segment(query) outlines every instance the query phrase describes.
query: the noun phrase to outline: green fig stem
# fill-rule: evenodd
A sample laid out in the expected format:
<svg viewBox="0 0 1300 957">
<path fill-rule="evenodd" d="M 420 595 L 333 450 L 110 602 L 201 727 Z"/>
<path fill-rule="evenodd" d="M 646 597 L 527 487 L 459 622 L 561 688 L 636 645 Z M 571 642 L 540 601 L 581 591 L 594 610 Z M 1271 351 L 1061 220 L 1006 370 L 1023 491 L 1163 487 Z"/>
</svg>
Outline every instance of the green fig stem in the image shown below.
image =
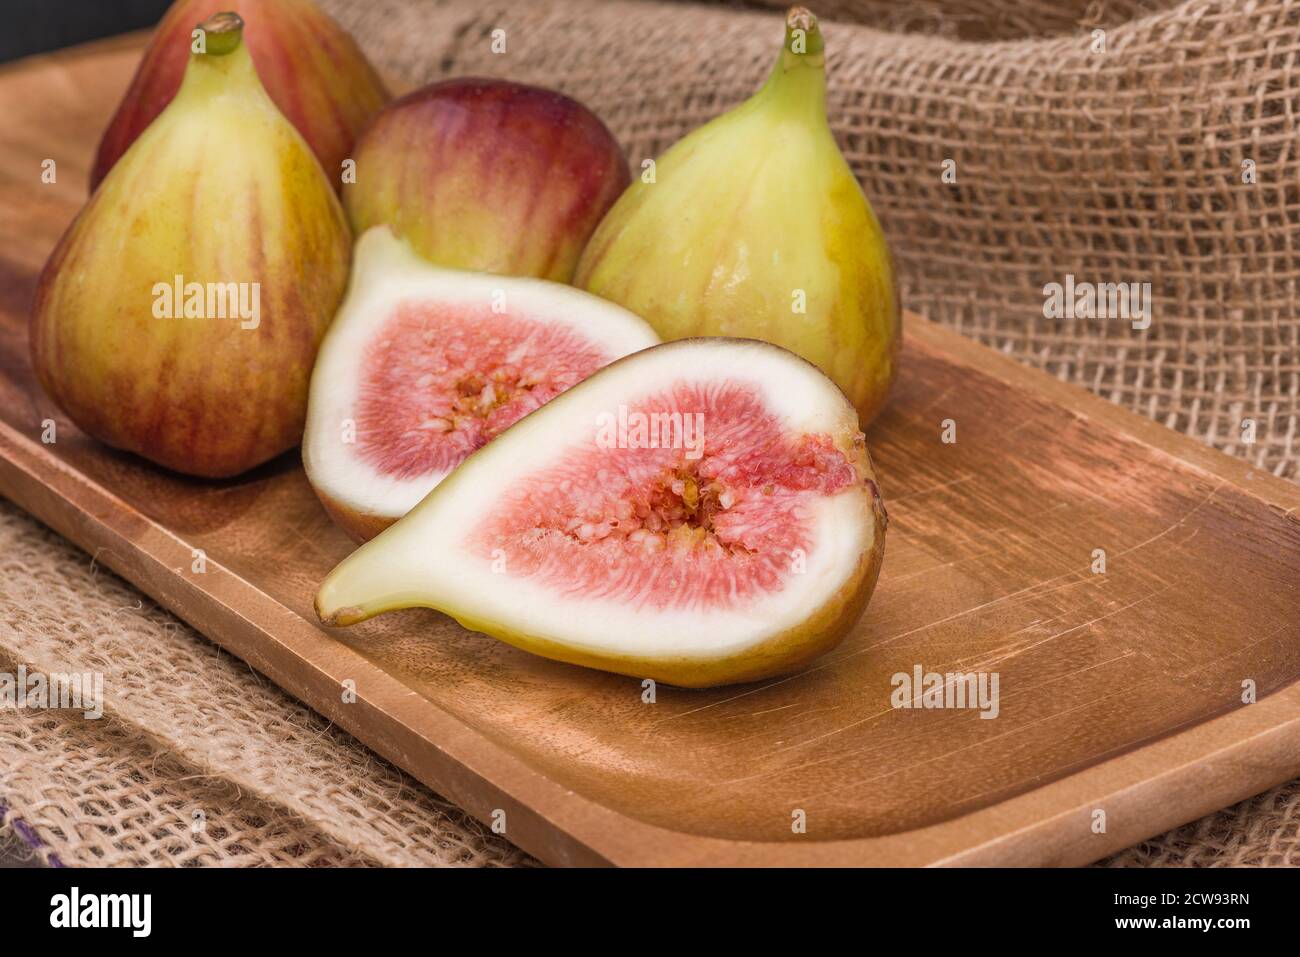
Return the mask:
<svg viewBox="0 0 1300 957">
<path fill-rule="evenodd" d="M 824 44 L 816 16 L 805 7 L 795 6 L 787 10 L 785 48 L 792 56 L 807 56 L 818 57 L 824 53 Z"/>
<path fill-rule="evenodd" d="M 198 25 L 197 29 L 204 31 L 205 55 L 220 57 L 231 53 L 241 45 L 244 22 L 238 14 L 233 12 L 220 12 L 213 15 Z"/>
<path fill-rule="evenodd" d="M 236 13 L 224 12 L 215 14 L 197 26 L 196 31 L 202 31 L 202 48 L 194 47 L 177 98 L 207 97 L 238 89 L 246 90 L 261 85 L 246 46 L 241 40 L 245 22 Z"/>
<path fill-rule="evenodd" d="M 825 117 L 825 65 L 824 42 L 816 17 L 806 8 L 795 6 L 787 11 L 785 38 L 782 51 L 761 93 L 766 97 L 781 100 L 798 115 Z"/>
</svg>

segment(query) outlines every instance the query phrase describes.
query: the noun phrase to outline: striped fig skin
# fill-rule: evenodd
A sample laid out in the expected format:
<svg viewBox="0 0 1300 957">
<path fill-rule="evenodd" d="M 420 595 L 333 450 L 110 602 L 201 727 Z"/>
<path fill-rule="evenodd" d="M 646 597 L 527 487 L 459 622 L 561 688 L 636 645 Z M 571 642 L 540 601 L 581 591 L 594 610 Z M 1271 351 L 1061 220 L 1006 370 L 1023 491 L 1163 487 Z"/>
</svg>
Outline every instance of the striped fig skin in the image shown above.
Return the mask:
<svg viewBox="0 0 1300 957">
<path fill-rule="evenodd" d="M 356 146 L 357 183 L 344 185 L 344 201 L 356 234 L 385 223 L 430 261 L 448 267 L 569 282 L 587 239 L 630 180 L 626 162 L 614 136 L 592 112 L 575 100 L 552 91 L 495 79 L 461 78 L 432 84 L 397 100 L 381 112 Z"/>
<path fill-rule="evenodd" d="M 352 38 L 331 18 L 309 0 L 179 0 L 170 7 L 154 33 L 121 104 L 102 137 L 91 174 L 90 189 L 94 191 L 120 157 L 176 95 L 189 57 L 193 27 L 217 11 L 237 12 L 245 22 L 244 38 L 266 92 L 308 142 L 337 191 L 341 185 L 341 163 L 348 158 L 361 131 L 391 96 Z"/>
<path fill-rule="evenodd" d="M 345 289 L 350 256 L 350 236 L 342 208 L 309 147 L 263 92 L 248 54 L 242 47 L 222 57 L 195 57 L 179 95 L 121 159 L 59 242 L 39 280 L 31 328 L 32 365 L 47 392 L 82 430 L 119 449 L 130 451 L 177 471 L 205 477 L 233 476 L 273 457 L 299 442 L 305 419 L 308 383 L 317 347 Z M 185 282 L 258 284 L 259 313 L 255 328 L 243 328 L 239 318 L 155 316 L 158 284 L 172 284 L 179 274 Z"/>
</svg>

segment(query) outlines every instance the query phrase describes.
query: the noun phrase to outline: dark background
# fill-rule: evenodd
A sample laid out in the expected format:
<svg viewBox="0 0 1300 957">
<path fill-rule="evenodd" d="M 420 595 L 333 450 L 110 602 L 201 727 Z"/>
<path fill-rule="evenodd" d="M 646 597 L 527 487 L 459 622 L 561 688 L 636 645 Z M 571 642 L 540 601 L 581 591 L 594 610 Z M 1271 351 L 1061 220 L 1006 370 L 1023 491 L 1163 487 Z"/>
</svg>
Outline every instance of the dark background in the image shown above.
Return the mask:
<svg viewBox="0 0 1300 957">
<path fill-rule="evenodd" d="M 0 35 L 0 62 L 112 35 L 155 25 L 172 0 L 3 0 L 4 13 Z"/>
</svg>

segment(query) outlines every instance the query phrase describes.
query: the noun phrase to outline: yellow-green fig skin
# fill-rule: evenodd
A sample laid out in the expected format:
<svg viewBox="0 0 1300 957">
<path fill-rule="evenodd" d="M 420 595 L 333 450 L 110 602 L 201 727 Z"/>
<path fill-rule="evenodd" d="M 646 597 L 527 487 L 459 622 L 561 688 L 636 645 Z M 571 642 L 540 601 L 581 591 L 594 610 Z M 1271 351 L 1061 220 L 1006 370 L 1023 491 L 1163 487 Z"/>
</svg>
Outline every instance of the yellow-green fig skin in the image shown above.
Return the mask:
<svg viewBox="0 0 1300 957">
<path fill-rule="evenodd" d="M 797 7 L 788 14 L 785 46 L 767 82 L 753 98 L 683 138 L 655 163 L 653 182 L 645 172 L 627 189 L 601 223 L 580 260 L 574 284 L 640 314 L 665 340 L 716 335 L 757 338 L 783 346 L 819 366 L 845 393 L 858 410 L 864 429 L 881 409 L 896 371 L 901 325 L 892 257 L 874 212 L 835 141 L 826 117 L 824 49 L 816 19 Z"/>
<path fill-rule="evenodd" d="M 319 342 L 341 299 L 348 273 L 352 238 L 341 205 L 311 149 L 266 96 L 242 39 L 242 21 L 222 13 L 205 22 L 207 51 L 192 54 L 179 93 L 115 165 L 53 251 L 38 285 L 31 329 L 32 365 L 45 389 L 82 431 L 176 471 L 204 477 L 227 477 L 246 471 L 297 444 L 303 431 L 310 373 Z M 257 283 L 257 317 L 184 318 L 184 300 L 171 303 L 171 318 L 154 315 L 168 310 L 160 286 L 174 285 L 177 275 L 194 284 L 245 283 L 247 306 Z"/>
</svg>

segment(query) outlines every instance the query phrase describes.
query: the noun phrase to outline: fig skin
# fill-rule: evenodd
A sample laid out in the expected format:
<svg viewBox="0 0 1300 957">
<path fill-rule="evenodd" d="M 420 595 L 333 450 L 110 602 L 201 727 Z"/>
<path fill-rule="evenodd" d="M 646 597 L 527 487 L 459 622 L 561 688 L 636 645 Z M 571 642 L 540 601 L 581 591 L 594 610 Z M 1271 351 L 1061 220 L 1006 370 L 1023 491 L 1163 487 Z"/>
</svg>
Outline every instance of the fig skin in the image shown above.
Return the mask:
<svg viewBox="0 0 1300 957">
<path fill-rule="evenodd" d="M 312 147 L 336 193 L 341 187 L 341 163 L 348 158 L 360 133 L 391 95 L 352 37 L 310 0 L 177 0 L 164 15 L 149 43 L 124 98 L 103 134 L 91 172 L 90 189 L 95 190 L 116 162 L 171 101 L 178 90 L 190 56 L 194 25 L 221 11 L 237 12 L 246 23 L 245 40 L 266 93 Z"/>
<path fill-rule="evenodd" d="M 61 239 L 42 272 L 35 299 L 30 337 L 33 367 L 44 389 L 82 430 L 107 443 L 184 474 L 215 478 L 237 475 L 285 451 L 300 440 L 305 419 L 308 383 L 318 344 L 344 293 L 352 242 L 341 206 L 306 142 L 275 107 L 262 88 L 245 46 L 236 39 L 231 53 L 194 55 L 180 93 L 121 159 Z M 259 283 L 260 316 L 255 328 L 243 328 L 240 318 L 183 318 L 183 303 L 173 304 L 175 319 L 154 316 L 156 284 L 172 284 L 178 274 L 188 283 Z M 210 52 L 216 43 L 215 26 L 207 37 Z"/>
<path fill-rule="evenodd" d="M 354 508 L 337 498 L 326 493 L 314 485 L 313 490 L 330 519 L 344 531 L 352 541 L 360 545 L 376 536 L 396 521 L 393 517 L 377 515 Z"/>
<path fill-rule="evenodd" d="M 825 53 L 816 20 L 808 11 L 796 7 L 788 14 L 785 44 L 765 86 L 749 100 L 686 136 L 657 161 L 654 183 L 636 179 L 598 227 L 579 264 L 574 284 L 642 315 L 666 341 L 694 336 L 753 337 L 779 345 L 818 365 L 849 397 L 866 428 L 883 406 L 896 371 L 901 322 L 892 257 L 875 214 L 834 139 L 825 114 Z M 796 311 L 798 294 L 803 295 L 805 312 Z"/>
<path fill-rule="evenodd" d="M 343 198 L 355 233 L 386 223 L 430 262 L 452 268 L 569 282 L 584 246 L 599 222 L 630 181 L 627 165 L 617 141 L 597 116 L 579 102 L 553 91 L 497 79 L 459 78 L 431 84 L 392 103 L 379 114 L 356 146 L 357 183 L 344 185 Z"/>
</svg>

